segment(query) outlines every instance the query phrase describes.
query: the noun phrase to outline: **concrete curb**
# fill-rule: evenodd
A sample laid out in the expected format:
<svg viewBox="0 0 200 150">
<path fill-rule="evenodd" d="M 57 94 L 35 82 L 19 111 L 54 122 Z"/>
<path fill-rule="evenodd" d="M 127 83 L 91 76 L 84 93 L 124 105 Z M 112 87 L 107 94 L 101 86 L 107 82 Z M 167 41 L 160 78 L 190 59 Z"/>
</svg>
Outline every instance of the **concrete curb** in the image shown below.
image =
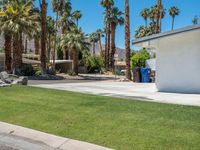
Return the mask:
<svg viewBox="0 0 200 150">
<path fill-rule="evenodd" d="M 85 142 L 74 140 L 66 138 L 53 135 L 38 131 L 26 128 L 19 126 L 6 123 L 2 122 L 0 122 L 0 133 L 7 135 L 11 135 L 17 137 L 23 138 L 26 139 L 40 143 L 43 143 L 48 146 L 54 149 L 63 150 L 113 150 L 111 149 L 96 145 Z"/>
</svg>

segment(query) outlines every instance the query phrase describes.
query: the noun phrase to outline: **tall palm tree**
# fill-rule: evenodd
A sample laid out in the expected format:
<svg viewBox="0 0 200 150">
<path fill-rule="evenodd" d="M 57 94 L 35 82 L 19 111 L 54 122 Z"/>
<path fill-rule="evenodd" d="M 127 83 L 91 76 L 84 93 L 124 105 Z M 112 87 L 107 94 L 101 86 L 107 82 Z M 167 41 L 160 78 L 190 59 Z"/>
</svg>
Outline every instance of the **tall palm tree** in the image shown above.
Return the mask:
<svg viewBox="0 0 200 150">
<path fill-rule="evenodd" d="M 99 38 L 96 33 L 95 31 L 93 34 L 92 32 L 89 36 L 89 40 L 91 44 L 92 42 L 92 48 L 93 46 L 92 50 L 93 48 L 93 55 L 95 55 L 95 48 L 96 44 L 99 40 Z"/>
<path fill-rule="evenodd" d="M 38 55 L 40 54 L 40 45 L 41 35 L 39 30 L 37 31 L 35 31 L 33 35 L 34 45 L 35 50 L 35 54 Z"/>
<path fill-rule="evenodd" d="M 149 23 L 147 23 L 150 11 L 148 8 L 144 8 L 140 13 L 140 16 L 143 17 L 144 21 L 145 19 L 145 25 L 147 28 L 147 24 Z"/>
<path fill-rule="evenodd" d="M 160 12 L 161 4 L 161 0 L 157 0 L 157 4 L 155 5 L 156 13 L 156 33 L 159 33 L 160 29 L 159 24 L 160 26 Z"/>
<path fill-rule="evenodd" d="M 62 34 L 66 34 L 68 32 L 74 27 L 76 26 L 72 17 L 71 12 L 64 12 L 61 16 L 59 22 L 59 27 L 61 27 L 62 33 Z M 68 59 L 69 60 L 71 59 L 71 55 L 70 50 L 66 48 L 67 49 L 62 50 L 64 51 L 64 59 Z"/>
<path fill-rule="evenodd" d="M 174 29 L 174 25 L 175 17 L 179 15 L 180 14 L 180 10 L 175 6 L 171 7 L 169 10 L 169 14 L 172 18 L 172 31 Z"/>
<path fill-rule="evenodd" d="M 63 49 L 67 48 L 72 50 L 73 52 L 73 71 L 74 71 L 77 76 L 78 74 L 78 69 L 79 51 L 80 51 L 85 48 L 86 44 L 87 45 L 85 41 L 86 41 L 86 38 L 84 34 L 81 30 L 82 29 L 75 28 L 65 34 L 62 35 L 61 40 L 61 46 Z"/>
<path fill-rule="evenodd" d="M 159 28 L 159 32 L 162 32 L 162 19 L 165 17 L 166 11 L 164 8 L 164 7 L 161 3 L 160 10 L 160 21 L 159 25 L 160 23 Z"/>
<path fill-rule="evenodd" d="M 56 14 L 55 29 L 56 30 L 55 33 L 54 41 L 53 56 L 53 68 L 55 71 L 55 61 L 56 47 L 57 33 L 58 27 L 58 23 L 60 16 L 62 16 L 66 11 L 69 12 L 71 11 L 71 4 L 70 0 L 51 0 L 52 5 L 53 9 L 53 10 Z"/>
<path fill-rule="evenodd" d="M 109 64 L 111 69 L 114 70 L 114 55 L 116 51 L 115 39 L 116 35 L 116 29 L 117 25 L 123 25 L 124 23 L 124 18 L 122 17 L 123 13 L 124 12 L 120 11 L 117 7 L 112 7 L 110 13 L 110 17 L 108 19 L 109 24 L 110 22 L 111 28 L 111 47 L 110 60 Z"/>
<path fill-rule="evenodd" d="M 125 0 L 125 42 L 126 58 L 126 78 L 130 80 L 131 80 L 131 76 L 130 65 L 130 11 L 129 4 L 129 0 Z"/>
<path fill-rule="evenodd" d="M 49 61 L 50 59 L 50 54 L 52 47 L 52 42 L 50 42 L 54 40 L 54 36 L 56 31 L 55 30 L 55 22 L 52 17 L 48 16 L 47 19 L 47 33 L 48 39 L 47 37 L 48 41 L 47 39 L 48 43 L 47 41 L 48 44 L 47 49 L 47 57 Z"/>
<path fill-rule="evenodd" d="M 72 17 L 76 20 L 76 24 L 78 28 L 79 19 L 82 17 L 81 11 L 79 10 L 77 10 L 72 13 Z"/>
<path fill-rule="evenodd" d="M 149 17 L 151 21 L 151 25 L 155 25 L 151 27 L 153 27 L 152 30 L 153 28 L 153 33 L 156 33 L 156 21 L 155 23 L 156 15 L 156 6 L 152 6 L 149 12 Z"/>
<path fill-rule="evenodd" d="M 40 56 L 41 64 L 41 68 L 42 74 L 46 74 L 47 73 L 46 58 L 46 46 L 47 34 L 46 23 L 47 5 L 46 0 L 42 0 L 42 2 L 40 2 L 41 16 L 41 52 Z"/>
<path fill-rule="evenodd" d="M 104 33 L 105 33 L 103 30 L 99 29 L 97 29 L 96 32 L 98 38 L 99 46 L 102 54 L 103 51 L 101 39 L 104 37 Z"/>
<path fill-rule="evenodd" d="M 69 31 L 74 27 L 75 27 L 74 19 L 71 12 L 72 10 L 71 2 L 69 0 L 67 1 L 66 1 L 62 11 L 61 10 L 60 18 L 58 24 L 58 25 L 61 29 L 62 34 L 66 34 Z M 63 50 L 64 52 L 64 59 L 66 59 L 70 60 L 71 58 L 71 54 L 69 49 L 65 49 Z"/>
<path fill-rule="evenodd" d="M 23 31 L 24 34 L 31 35 L 33 31 L 35 31 L 38 27 L 38 16 L 35 14 L 30 12 L 33 10 L 33 2 L 30 0 L 26 2 L 22 1 L 23 0 L 19 0 L 17 1 L 10 1 L 10 3 L 6 5 L 5 9 L 1 10 L 0 15 L 0 25 L 2 30 L 7 30 L 12 34 L 13 38 L 13 73 L 16 74 L 21 74 L 22 60 L 22 56 L 21 41 L 21 36 Z"/>
<path fill-rule="evenodd" d="M 111 34 L 110 27 L 110 23 L 106 20 L 109 18 L 110 14 L 110 10 L 113 5 L 114 5 L 114 1 L 112 0 L 101 0 L 101 5 L 106 9 L 105 16 L 105 20 L 106 32 L 106 36 L 105 41 L 106 39 L 105 48 L 105 67 L 107 71 L 109 67 L 109 61 L 110 45 Z"/>
<path fill-rule="evenodd" d="M 7 72 L 11 73 L 12 69 L 12 58 L 11 53 L 12 45 L 11 47 L 12 40 L 12 36 L 9 30 L 9 29 L 4 26 L 4 28 L 0 27 L 0 33 L 2 32 L 4 34 L 4 38 L 5 42 L 4 41 L 5 55 L 5 64 L 6 68 L 5 68 Z M 5 10 L 5 5 L 6 5 L 8 1 L 6 1 L 4 0 L 0 2 L 0 8 L 2 12 L 4 8 Z"/>
</svg>

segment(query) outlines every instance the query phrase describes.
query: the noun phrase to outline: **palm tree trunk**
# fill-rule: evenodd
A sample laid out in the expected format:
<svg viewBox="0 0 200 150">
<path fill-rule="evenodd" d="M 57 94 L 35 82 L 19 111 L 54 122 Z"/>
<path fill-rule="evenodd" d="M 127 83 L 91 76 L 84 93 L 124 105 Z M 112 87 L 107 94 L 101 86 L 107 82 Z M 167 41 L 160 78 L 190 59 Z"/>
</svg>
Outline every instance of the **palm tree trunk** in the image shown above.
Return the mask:
<svg viewBox="0 0 200 150">
<path fill-rule="evenodd" d="M 93 42 L 93 55 L 95 55 L 95 42 Z"/>
<path fill-rule="evenodd" d="M 5 52 L 5 59 L 6 71 L 9 73 L 11 73 L 12 69 L 12 63 L 11 48 L 12 48 L 11 44 L 12 38 L 11 34 L 10 34 L 7 32 L 5 32 L 4 34 L 5 44 L 4 42 Z"/>
<path fill-rule="evenodd" d="M 160 12 L 160 20 L 159 31 L 161 34 L 162 30 L 162 12 Z"/>
<path fill-rule="evenodd" d="M 55 60 L 56 46 L 57 35 L 58 21 L 58 15 L 59 15 L 57 10 L 56 17 L 56 25 L 55 29 L 56 27 L 55 38 L 54 44 L 53 55 L 53 70 L 55 70 Z"/>
<path fill-rule="evenodd" d="M 78 75 L 78 51 L 74 49 L 73 52 L 73 70 L 76 75 Z"/>
<path fill-rule="evenodd" d="M 39 49 L 40 47 L 38 39 L 34 39 L 34 43 L 35 51 L 35 55 L 39 55 Z"/>
<path fill-rule="evenodd" d="M 20 35 L 19 39 L 21 52 L 23 53 L 24 49 L 23 40 L 23 36 L 22 32 L 18 35 Z"/>
<path fill-rule="evenodd" d="M 147 23 L 148 25 L 147 20 L 147 19 L 145 19 L 145 25 L 147 29 Z"/>
<path fill-rule="evenodd" d="M 172 17 L 172 30 L 174 30 L 174 25 L 175 17 Z"/>
<path fill-rule="evenodd" d="M 160 12 L 159 16 L 160 14 L 160 18 L 159 31 L 161 34 L 162 30 L 162 21 L 163 17 L 162 19 L 163 9 L 162 4 L 162 0 L 160 0 L 159 3 L 161 10 L 160 8 Z"/>
<path fill-rule="evenodd" d="M 130 80 L 131 80 L 131 76 L 130 65 L 130 15 L 129 4 L 129 0 L 125 0 L 125 41 L 126 57 L 126 78 Z"/>
<path fill-rule="evenodd" d="M 159 33 L 160 29 L 159 29 L 160 15 L 160 7 L 161 1 L 159 0 L 157 0 L 157 8 L 156 21 L 156 33 Z"/>
<path fill-rule="evenodd" d="M 111 23 L 111 47 L 110 62 L 110 67 L 113 71 L 114 69 L 114 55 L 116 50 L 115 41 L 115 34 L 116 30 L 115 32 L 116 27 L 115 23 Z"/>
<path fill-rule="evenodd" d="M 107 62 L 107 43 L 108 39 L 107 28 L 107 24 L 106 26 L 106 30 L 105 41 L 105 45 L 104 58 L 104 66 L 107 71 L 107 67 L 106 69 L 107 65 L 106 66 Z"/>
<path fill-rule="evenodd" d="M 20 42 L 20 38 L 19 34 L 15 34 L 17 35 L 14 35 L 13 44 L 13 74 L 17 75 L 21 75 L 22 59 L 22 52 Z"/>
<path fill-rule="evenodd" d="M 42 3 L 40 7 L 41 7 L 41 27 L 42 25 L 41 30 L 41 68 L 42 74 L 46 74 L 47 73 L 46 66 L 46 13 L 47 5 L 45 0 L 42 0 Z"/>
<path fill-rule="evenodd" d="M 101 52 L 102 55 L 103 50 L 102 46 L 101 37 L 99 39 L 99 45 Z"/>
<path fill-rule="evenodd" d="M 79 21 L 78 23 L 79 19 L 76 20 L 77 28 L 79 25 Z"/>
<path fill-rule="evenodd" d="M 48 61 L 50 61 L 50 57 L 51 47 L 51 35 L 49 33 L 48 40 L 48 49 L 47 53 Z"/>
<path fill-rule="evenodd" d="M 25 50 L 24 51 L 26 55 L 27 53 L 28 41 L 27 37 L 26 36 L 25 43 Z"/>
<path fill-rule="evenodd" d="M 111 42 L 111 26 L 109 22 L 108 27 L 108 37 L 107 50 L 107 62 L 106 66 L 107 64 L 107 69 L 109 69 L 110 58 L 110 54 L 111 44 L 110 46 Z"/>
</svg>

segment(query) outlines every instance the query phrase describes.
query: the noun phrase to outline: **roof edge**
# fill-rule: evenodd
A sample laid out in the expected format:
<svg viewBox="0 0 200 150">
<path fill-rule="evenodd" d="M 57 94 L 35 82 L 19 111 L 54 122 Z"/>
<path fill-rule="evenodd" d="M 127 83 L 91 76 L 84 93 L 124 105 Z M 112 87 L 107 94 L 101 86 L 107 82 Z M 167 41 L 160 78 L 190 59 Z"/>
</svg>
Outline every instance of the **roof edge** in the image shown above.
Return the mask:
<svg viewBox="0 0 200 150">
<path fill-rule="evenodd" d="M 152 40 L 159 39 L 157 38 L 162 38 L 168 36 L 177 34 L 186 32 L 194 30 L 200 29 L 200 25 L 192 25 L 194 26 L 189 26 L 175 30 L 171 31 L 164 32 L 162 33 L 156 34 L 149 36 L 133 40 L 132 44 L 134 45 L 137 44 L 145 42 Z"/>
</svg>

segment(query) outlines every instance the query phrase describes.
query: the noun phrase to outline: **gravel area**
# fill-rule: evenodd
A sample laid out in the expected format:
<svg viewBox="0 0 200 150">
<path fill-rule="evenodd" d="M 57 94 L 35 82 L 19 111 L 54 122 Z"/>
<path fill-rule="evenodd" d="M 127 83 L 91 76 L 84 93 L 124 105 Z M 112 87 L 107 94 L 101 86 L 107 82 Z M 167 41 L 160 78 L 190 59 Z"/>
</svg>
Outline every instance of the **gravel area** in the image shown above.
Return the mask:
<svg viewBox="0 0 200 150">
<path fill-rule="evenodd" d="M 18 150 L 20 149 L 16 149 L 8 146 L 4 144 L 0 144 L 0 150 Z"/>
</svg>

